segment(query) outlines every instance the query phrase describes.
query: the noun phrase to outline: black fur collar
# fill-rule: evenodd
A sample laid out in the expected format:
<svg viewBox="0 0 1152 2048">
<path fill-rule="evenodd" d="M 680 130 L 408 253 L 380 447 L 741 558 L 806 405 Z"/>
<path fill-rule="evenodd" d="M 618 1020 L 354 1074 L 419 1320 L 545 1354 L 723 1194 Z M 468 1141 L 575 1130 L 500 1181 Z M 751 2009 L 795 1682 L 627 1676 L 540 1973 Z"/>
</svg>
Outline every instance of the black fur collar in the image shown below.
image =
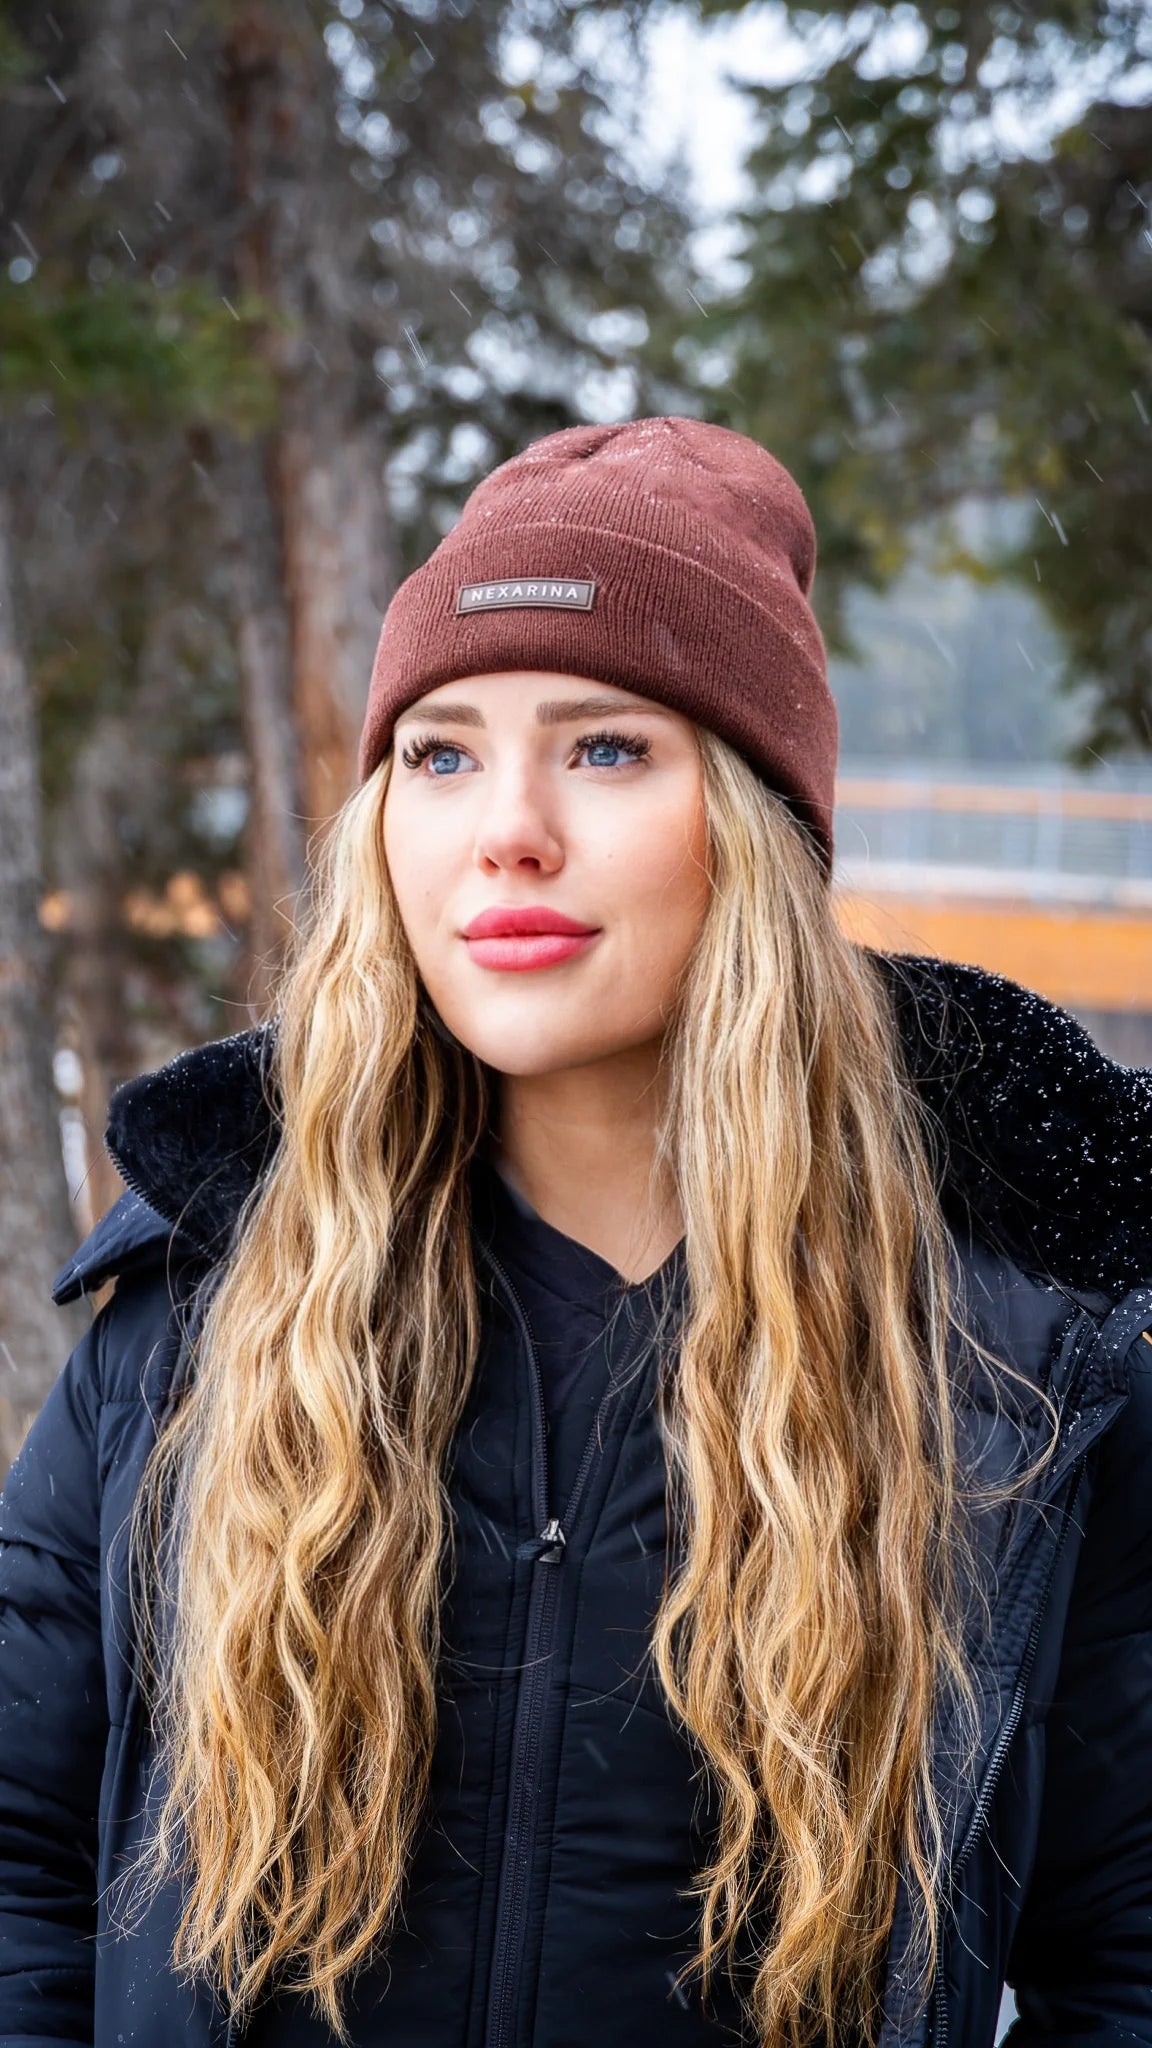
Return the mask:
<svg viewBox="0 0 1152 2048">
<path fill-rule="evenodd" d="M 919 956 L 874 954 L 891 986 L 906 1059 L 929 1116 L 944 1207 L 950 1219 L 1026 1268 L 1073 1289 L 1120 1291 L 1152 1276 L 1152 1070 L 1129 1069 L 1105 1056 L 1071 1015 L 1032 991 L 991 972 Z M 128 1184 L 199 1249 L 215 1254 L 224 1249 L 242 1200 L 278 1142 L 277 1113 L 268 1080 L 268 1024 L 190 1051 L 114 1091 L 105 1142 Z"/>
</svg>

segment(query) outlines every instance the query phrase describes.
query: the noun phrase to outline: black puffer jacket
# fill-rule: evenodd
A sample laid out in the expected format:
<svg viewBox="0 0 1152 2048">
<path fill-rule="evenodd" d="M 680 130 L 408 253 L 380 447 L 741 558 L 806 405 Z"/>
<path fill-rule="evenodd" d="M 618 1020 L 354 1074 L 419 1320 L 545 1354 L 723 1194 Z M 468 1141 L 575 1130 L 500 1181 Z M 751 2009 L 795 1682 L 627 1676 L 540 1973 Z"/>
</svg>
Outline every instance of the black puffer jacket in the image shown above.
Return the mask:
<svg viewBox="0 0 1152 2048">
<path fill-rule="evenodd" d="M 943 1967 L 926 2008 L 907 1995 L 908 1892 L 902 1890 L 889 1955 L 881 2048 L 991 2048 L 1004 1979 L 1017 1988 L 1016 2048 L 1113 2048 L 1152 2041 L 1152 1343 L 1152 1077 L 1107 1062 L 1065 1014 L 999 977 L 897 955 L 885 959 L 910 1067 L 939 1126 L 941 1187 L 973 1313 L 986 1340 L 1062 1407 L 1056 1460 L 1024 1504 L 985 1516 L 979 1562 L 992 1625 L 969 1644 L 985 1705 L 976 1779 L 956 1783 L 942 1741 L 938 1768 L 951 1841 Z M 348 2011 L 355 2048 L 659 2048 L 735 2041 L 735 2006 L 669 1990 L 692 1922 L 679 1888 L 700 1865 L 710 1818 L 683 1742 L 665 1714 L 643 1651 L 662 1580 L 667 1525 L 651 1371 L 627 1378 L 588 1444 L 558 1542 L 548 1490 L 539 1384 L 514 1295 L 482 1258 L 483 1348 L 449 1470 L 459 1561 L 445 1611 L 446 1670 L 430 1819 L 413 1870 L 406 1924 L 385 1965 L 358 1978 Z M 0 1497 L 0 2048 L 236 2048 L 245 2035 L 206 1989 L 182 1986 L 167 1962 L 178 1900 L 161 1893 L 139 1935 L 116 1939 L 105 1896 L 122 1852 L 138 1843 L 155 1801 L 125 1585 L 125 1522 L 147 1451 L 185 1365 L 174 1302 L 225 1247 L 242 1197 L 276 1145 L 277 1122 L 262 1085 L 267 1033 L 256 1030 L 199 1050 L 117 1092 L 107 1138 L 130 1187 L 56 1281 L 61 1302 L 117 1273 L 117 1288 L 61 1372 Z M 982 1478 L 1000 1475 L 1044 1433 L 1039 1404 L 1009 1384 L 1000 1417 L 978 1381 L 957 1403 L 964 1446 Z M 299 2001 L 253 2020 L 252 2042 L 317 2044 L 330 2038 Z"/>
</svg>

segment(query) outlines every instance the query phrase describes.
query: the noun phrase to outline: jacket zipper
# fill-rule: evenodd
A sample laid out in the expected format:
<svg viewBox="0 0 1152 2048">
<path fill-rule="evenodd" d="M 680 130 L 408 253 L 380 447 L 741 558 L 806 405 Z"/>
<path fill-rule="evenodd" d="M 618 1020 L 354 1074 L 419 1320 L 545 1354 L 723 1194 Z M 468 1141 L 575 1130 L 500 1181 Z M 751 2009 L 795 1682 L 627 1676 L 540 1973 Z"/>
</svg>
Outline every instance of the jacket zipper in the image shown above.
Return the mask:
<svg viewBox="0 0 1152 2048">
<path fill-rule="evenodd" d="M 1072 1519 L 1084 1472 L 1084 1457 L 1082 1453 L 1060 1531 L 1029 1632 L 1009 1709 L 992 1749 L 965 1836 L 948 1874 L 951 1889 L 967 1864 L 986 1821 L 1002 1771 L 1022 1713 L 1026 1691 L 1053 1582 Z M 932 2048 L 946 2048 L 949 2036 L 949 2018 L 943 1965 L 937 1970 L 934 2000 Z"/>
<path fill-rule="evenodd" d="M 554 1570 L 534 1573 L 529 1598 L 523 1670 L 514 1722 L 509 1781 L 509 1800 L 497 1893 L 497 1908 L 484 2048 L 511 2048 L 519 1987 L 523 1928 L 534 1845 L 534 1803 L 559 1580 Z M 601 1446 L 601 1428 L 609 1403 L 619 1392 L 616 1374 L 597 1409 L 565 1511 L 567 1530 L 548 1511 L 547 1441 L 543 1387 L 537 1351 L 522 1304 L 503 1267 L 485 1245 L 480 1252 L 498 1276 L 514 1308 L 531 1363 L 533 1439 L 532 1482 L 534 1513 L 540 1534 L 517 1547 L 516 1556 L 547 1566 L 560 1565 L 591 1470 Z"/>
</svg>

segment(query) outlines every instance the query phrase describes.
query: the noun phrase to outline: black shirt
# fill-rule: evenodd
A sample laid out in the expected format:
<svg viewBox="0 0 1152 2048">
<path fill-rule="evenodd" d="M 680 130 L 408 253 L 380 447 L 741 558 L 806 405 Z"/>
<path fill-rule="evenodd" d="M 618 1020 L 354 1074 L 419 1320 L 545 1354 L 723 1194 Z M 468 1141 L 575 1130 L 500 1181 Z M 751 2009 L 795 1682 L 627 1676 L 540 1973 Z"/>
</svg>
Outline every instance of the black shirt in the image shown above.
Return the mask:
<svg viewBox="0 0 1152 2048">
<path fill-rule="evenodd" d="M 539 1362 L 548 1426 L 550 1504 L 562 1514 L 599 1406 L 607 1391 L 637 1369 L 669 1292 L 682 1297 L 685 1265 L 683 1237 L 653 1275 L 631 1284 L 606 1259 L 545 1221 L 491 1160 L 482 1157 L 473 1162 L 474 1221 L 512 1285 L 525 1316 Z"/>
</svg>

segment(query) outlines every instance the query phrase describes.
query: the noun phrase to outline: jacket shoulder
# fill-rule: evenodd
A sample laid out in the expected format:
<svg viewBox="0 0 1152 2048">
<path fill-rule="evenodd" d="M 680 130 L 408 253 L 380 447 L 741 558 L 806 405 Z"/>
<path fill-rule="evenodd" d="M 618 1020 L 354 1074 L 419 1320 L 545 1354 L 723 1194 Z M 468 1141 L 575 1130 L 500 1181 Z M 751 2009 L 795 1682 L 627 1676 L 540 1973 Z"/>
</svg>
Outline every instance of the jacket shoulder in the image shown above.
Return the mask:
<svg viewBox="0 0 1152 2048">
<path fill-rule="evenodd" d="M 1072 1290 L 1120 1294 L 1145 1282 L 1152 1268 L 1152 1070 L 1127 1067 L 1105 1054 L 1076 1017 L 1040 993 L 989 970 L 924 956 L 869 952 L 887 984 L 909 1075 L 918 1093 L 949 1219 L 971 1228 L 1022 1266 Z"/>
</svg>

